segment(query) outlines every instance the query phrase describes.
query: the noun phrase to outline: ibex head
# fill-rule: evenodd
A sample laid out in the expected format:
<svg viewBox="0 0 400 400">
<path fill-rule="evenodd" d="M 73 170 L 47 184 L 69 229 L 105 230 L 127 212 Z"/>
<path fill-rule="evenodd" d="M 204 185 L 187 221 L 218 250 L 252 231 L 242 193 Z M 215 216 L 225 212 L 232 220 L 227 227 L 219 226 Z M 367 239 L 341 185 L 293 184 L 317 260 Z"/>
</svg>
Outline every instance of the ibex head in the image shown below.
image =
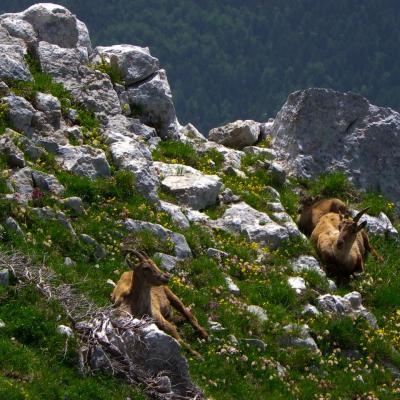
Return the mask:
<svg viewBox="0 0 400 400">
<path fill-rule="evenodd" d="M 139 278 L 142 282 L 146 283 L 150 286 L 158 286 L 163 285 L 168 283 L 170 278 L 170 274 L 162 272 L 154 262 L 149 258 L 145 252 L 134 250 L 129 250 L 125 249 L 129 252 L 128 253 L 125 260 L 127 264 L 135 273 L 135 277 Z M 130 258 L 130 254 L 134 255 L 141 261 L 137 264 L 133 263 Z"/>
<path fill-rule="evenodd" d="M 358 223 L 361 217 L 368 211 L 369 207 L 367 207 L 359 212 L 353 219 L 345 217 L 343 219 L 339 225 L 339 236 L 336 243 L 337 248 L 340 249 L 344 246 L 345 243 L 353 243 L 354 240 L 358 232 L 365 228 L 367 224 L 367 220 L 358 225 Z"/>
</svg>

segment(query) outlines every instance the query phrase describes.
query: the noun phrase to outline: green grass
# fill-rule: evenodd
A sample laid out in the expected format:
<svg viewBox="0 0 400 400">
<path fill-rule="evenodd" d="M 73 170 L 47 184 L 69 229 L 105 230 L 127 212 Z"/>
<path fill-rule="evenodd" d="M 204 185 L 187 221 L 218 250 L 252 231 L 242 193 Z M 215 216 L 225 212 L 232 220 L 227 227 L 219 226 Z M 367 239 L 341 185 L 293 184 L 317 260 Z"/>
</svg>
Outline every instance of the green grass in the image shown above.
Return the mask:
<svg viewBox="0 0 400 400">
<path fill-rule="evenodd" d="M 0 102 L 0 135 L 4 133 L 6 129 L 6 128 L 10 126 L 8 119 L 8 105 Z"/>
<path fill-rule="evenodd" d="M 0 329 L 0 398 L 10 400 L 73 399 L 77 400 L 102 399 L 116 399 L 125 400 L 128 396 L 136 400 L 147 398 L 140 391 L 115 378 L 103 375 L 93 376 L 83 376 L 79 374 L 77 367 L 77 344 L 74 339 L 67 339 L 55 331 L 59 324 L 69 325 L 69 321 L 65 317 L 61 309 L 54 302 L 45 302 L 34 287 L 15 288 L 11 286 L 1 292 L 0 311 L 0 317 L 7 325 Z"/>
<path fill-rule="evenodd" d="M 354 194 L 355 189 L 348 180 L 347 176 L 340 172 L 335 172 L 331 173 L 323 174 L 316 179 L 312 181 L 303 181 L 302 183 L 309 189 L 309 193 L 313 196 L 332 197 L 338 197 L 342 199 L 352 199 Z"/>
<path fill-rule="evenodd" d="M 123 77 L 119 67 L 108 62 L 103 58 L 102 57 L 100 63 L 94 64 L 91 67 L 102 72 L 108 75 L 113 83 L 122 84 L 123 82 Z"/>
<path fill-rule="evenodd" d="M 201 171 L 208 174 L 217 174 L 221 169 L 224 156 L 214 149 L 211 149 L 203 153 L 199 153 L 192 145 L 178 141 L 168 140 L 161 142 L 152 154 L 154 160 L 176 164 L 178 163 L 188 165 Z"/>
<path fill-rule="evenodd" d="M 78 216 L 65 209 L 55 198 L 43 197 L 38 205 L 48 205 L 67 213 L 77 234 L 88 234 L 105 247 L 107 254 L 101 261 L 95 257 L 93 246 L 74 239 L 59 222 L 39 219 L 24 206 L 0 199 L 0 219 L 10 215 L 18 221 L 26 236 L 26 242 L 4 227 L 1 231 L 0 250 L 6 251 L 12 247 L 22 250 L 36 262 L 46 262 L 57 274 L 59 281 L 69 283 L 99 305 L 109 304 L 110 287 L 106 280 L 117 280 L 126 269 L 120 245 L 128 234 L 119 221 L 127 217 L 157 223 L 185 235 L 194 258 L 177 264 L 171 284 L 172 288 L 193 311 L 201 324 L 207 328 L 209 319 L 221 323 L 223 330 L 213 332 L 209 343 L 199 342 L 197 335 L 189 324 L 179 324 L 179 330 L 185 340 L 204 356 L 205 361 L 201 363 L 189 357 L 190 372 L 196 383 L 204 389 L 208 397 L 218 399 L 317 399 L 319 394 L 326 399 L 367 399 L 365 393 L 374 392 L 379 399 L 398 399 L 399 382 L 392 379 L 380 366 L 385 359 L 400 367 L 400 358 L 393 349 L 400 351 L 398 328 L 400 321 L 400 280 L 398 272 L 399 247 L 396 241 L 372 238 L 373 243 L 386 260 L 382 264 L 369 257 L 366 266 L 366 273 L 339 288 L 340 295 L 356 289 L 362 293 L 364 305 L 377 316 L 380 327 L 376 332 L 368 328 L 362 320 L 324 316 L 306 318 L 301 314 L 305 303 L 315 304 L 319 294 L 327 291 L 327 280 L 312 272 L 298 273 L 308 281 L 308 290 L 299 298 L 287 284 L 288 277 L 294 275 L 289 266 L 291 259 L 303 254 L 316 255 L 309 241 L 289 240 L 276 250 L 263 249 L 264 263 L 256 263 L 258 245 L 247 241 L 243 237 L 197 225 L 181 230 L 176 227 L 170 217 L 147 202 L 135 189 L 135 177 L 131 172 L 113 171 L 112 177 L 93 180 L 60 171 L 51 155 L 46 153 L 34 167 L 54 174 L 66 188 L 66 196 L 80 196 L 87 213 Z M 76 370 L 76 344 L 71 340 L 65 353 L 65 339 L 54 333 L 58 323 L 68 323 L 57 304 L 45 303 L 33 288 L 28 287 L 18 292 L 12 287 L 0 290 L 0 317 L 8 325 L 0 333 L 0 399 L 109 399 L 144 398 L 124 383 L 108 376 L 81 377 Z M 268 213 L 268 202 L 273 201 L 264 188 L 274 184 L 266 169 L 251 170 L 262 157 L 245 155 L 241 166 L 248 178 L 221 175 L 223 182 L 251 206 Z M 190 165 L 206 173 L 221 174 L 223 157 L 214 150 L 199 155 L 190 145 L 166 140 L 153 153 L 154 158 L 160 161 Z M 342 174 L 331 174 L 304 184 L 310 193 L 340 197 L 353 202 L 354 206 L 371 205 L 376 213 L 389 207 L 389 203 L 378 195 L 358 195 Z M 313 336 L 322 353 L 314 356 L 303 349 L 283 349 L 279 343 L 285 324 L 309 324 Z M 67 100 L 69 95 L 31 64 L 35 80 L 30 86 L 13 86 L 31 100 L 38 89 Z M 157 239 L 147 231 L 134 236 L 137 248 L 152 254 L 160 251 L 173 255 L 173 243 Z M 85 142 L 101 146 L 97 121 L 92 114 L 76 106 L 85 137 Z M 299 199 L 293 190 L 298 183 L 290 180 L 282 187 L 277 187 L 282 203 L 292 217 L 296 217 Z M 267 312 L 268 320 L 262 323 L 246 310 L 248 304 L 260 306 Z M 209 246 L 228 252 L 230 256 L 218 262 L 205 256 Z M 229 294 L 224 277 L 229 275 L 241 290 L 240 297 Z M 246 345 L 244 339 L 260 339 L 267 345 L 264 352 Z M 224 206 L 214 206 L 205 211 L 214 219 L 224 212 Z M 358 350 L 362 358 L 357 362 L 346 357 L 343 350 Z M 63 259 L 68 256 L 77 262 L 75 266 L 65 267 Z M 278 364 L 286 368 L 286 375 L 281 377 L 277 373 Z M 232 352 L 231 334 L 240 342 Z M 5 178 L 0 178 L 0 192 L 5 190 Z M 0 160 L 0 172 L 6 168 L 5 162 Z M 363 383 L 354 378 L 362 375 Z"/>
</svg>

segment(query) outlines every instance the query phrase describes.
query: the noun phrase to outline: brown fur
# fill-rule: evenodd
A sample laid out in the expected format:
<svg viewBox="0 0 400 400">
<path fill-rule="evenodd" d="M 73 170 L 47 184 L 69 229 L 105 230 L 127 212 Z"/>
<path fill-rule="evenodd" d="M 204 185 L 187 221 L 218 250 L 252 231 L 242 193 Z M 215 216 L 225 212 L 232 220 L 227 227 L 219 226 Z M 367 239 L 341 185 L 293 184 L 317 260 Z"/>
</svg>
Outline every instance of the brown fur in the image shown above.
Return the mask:
<svg viewBox="0 0 400 400">
<path fill-rule="evenodd" d="M 349 278 L 354 272 L 364 272 L 364 261 L 368 251 L 376 258 L 381 259 L 371 245 L 367 234 L 364 230 L 366 222 L 359 224 L 357 223 L 365 209 L 354 220 L 347 218 L 340 214 L 334 213 L 328 213 L 322 216 L 311 235 L 311 239 L 315 246 L 320 257 L 327 266 L 327 272 L 340 278 Z"/>
<path fill-rule="evenodd" d="M 346 215 L 348 214 L 348 208 L 344 202 L 339 199 L 335 198 L 323 199 L 321 200 L 310 197 L 302 199 L 301 206 L 299 210 L 300 214 L 297 223 L 300 229 L 305 235 L 310 236 L 314 229 L 317 225 L 321 217 L 329 213 L 336 213 Z"/>
<path fill-rule="evenodd" d="M 122 312 L 127 312 L 137 317 L 142 317 L 146 315 L 152 317 L 158 327 L 171 335 L 184 347 L 197 357 L 201 356 L 182 340 L 173 321 L 172 307 L 184 316 L 199 333 L 202 338 L 207 338 L 208 334 L 199 324 L 197 320 L 190 310 L 186 308 L 180 299 L 166 285 L 169 279 L 169 274 L 162 273 L 153 261 L 142 254 L 134 252 L 140 259 L 140 263 L 134 265 L 129 262 L 128 256 L 127 261 L 133 270 L 129 271 L 123 273 L 112 293 L 111 298 L 115 305 L 119 307 Z"/>
</svg>

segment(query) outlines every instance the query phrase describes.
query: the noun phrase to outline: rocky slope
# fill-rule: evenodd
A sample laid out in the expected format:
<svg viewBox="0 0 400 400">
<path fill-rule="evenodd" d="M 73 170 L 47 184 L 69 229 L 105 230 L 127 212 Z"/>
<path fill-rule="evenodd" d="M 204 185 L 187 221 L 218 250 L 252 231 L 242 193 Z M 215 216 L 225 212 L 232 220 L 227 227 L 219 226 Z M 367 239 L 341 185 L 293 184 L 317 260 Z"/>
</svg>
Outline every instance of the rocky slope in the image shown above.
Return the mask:
<svg viewBox="0 0 400 400">
<path fill-rule="evenodd" d="M 359 96 L 315 88 L 292 94 L 274 121 L 239 121 L 211 130 L 208 141 L 193 125 L 181 126 L 176 115 L 167 76 L 148 49 L 128 44 L 93 48 L 85 24 L 60 5 L 39 3 L 20 13 L 0 15 L 0 193 L 1 253 L 16 247 L 31 258 L 17 264 L 6 256 L 0 264 L 5 303 L 10 300 L 9 269 L 20 282 L 36 286 L 48 298 L 57 300 L 64 314 L 71 318 L 73 331 L 59 327 L 58 332 L 76 335 L 82 370 L 102 371 L 123 377 L 130 383 L 141 384 L 147 394 L 155 398 L 263 398 L 346 398 L 348 392 L 365 399 L 378 383 L 384 387 L 379 395 L 394 399 L 399 389 L 399 356 L 393 328 L 397 322 L 399 299 L 387 300 L 400 282 L 393 278 L 398 249 L 396 228 L 382 211 L 389 212 L 400 202 L 393 166 L 397 165 L 398 114 L 388 109 L 380 109 Z M 381 250 L 391 252 L 382 268 L 371 260 L 366 275 L 340 288 L 328 278 L 305 237 L 299 231 L 295 223 L 300 185 L 306 190 L 345 196 L 356 208 L 379 199 L 375 216 L 367 216 L 370 229 Z M 176 342 L 147 321 L 119 321 L 107 306 L 111 286 L 125 268 L 119 245 L 128 234 L 135 238 L 138 248 L 148 251 L 161 266 L 174 274 L 172 287 L 194 311 L 212 333 L 210 342 L 201 341 L 182 328 L 205 361 L 185 360 Z M 0 306 L 0 317 L 4 319 L 1 339 L 9 346 L 14 345 L 10 338 L 21 341 L 20 326 L 8 320 Z M 322 172 L 344 170 L 355 187 L 340 175 L 341 186 L 318 177 Z M 98 313 L 76 313 L 76 302 L 98 309 Z M 382 191 L 390 200 L 360 192 L 355 188 Z M 64 301 L 73 288 L 87 300 Z M 9 366 L 3 365 L 0 357 L 0 369 L 9 383 Z M 46 280 L 40 268 L 44 253 L 46 266 Z M 350 381 L 344 380 L 343 371 L 351 371 Z M 189 366 L 195 378 L 195 385 L 189 375 Z M 294 178 L 316 178 L 308 182 Z M 374 360 L 377 370 L 368 367 Z"/>
</svg>

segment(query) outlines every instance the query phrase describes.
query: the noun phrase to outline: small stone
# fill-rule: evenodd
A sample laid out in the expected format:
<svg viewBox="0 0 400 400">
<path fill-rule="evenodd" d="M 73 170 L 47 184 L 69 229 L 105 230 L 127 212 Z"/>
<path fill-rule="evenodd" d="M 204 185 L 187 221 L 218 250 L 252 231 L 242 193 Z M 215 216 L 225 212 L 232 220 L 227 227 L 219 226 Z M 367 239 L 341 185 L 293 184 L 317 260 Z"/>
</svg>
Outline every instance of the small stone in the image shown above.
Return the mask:
<svg viewBox="0 0 400 400">
<path fill-rule="evenodd" d="M 233 282 L 232 278 L 231 278 L 227 276 L 226 278 L 225 276 L 225 280 L 228 287 L 229 292 L 235 295 L 240 295 L 240 290 L 238 286 Z"/>
<path fill-rule="evenodd" d="M 335 282 L 333 280 L 329 279 L 328 280 L 328 286 L 330 291 L 333 292 L 337 290 L 337 286 Z"/>
<path fill-rule="evenodd" d="M 231 189 L 227 188 L 219 195 L 219 199 L 221 203 L 227 204 L 236 203 L 240 201 L 241 200 L 240 196 L 234 194 Z"/>
<path fill-rule="evenodd" d="M 239 342 L 236 337 L 232 334 L 230 334 L 229 336 L 228 334 L 228 339 L 232 345 L 236 346 L 239 345 Z"/>
<path fill-rule="evenodd" d="M 69 257 L 65 257 L 64 261 L 64 265 L 70 267 L 76 266 L 76 262 L 74 261 Z"/>
<path fill-rule="evenodd" d="M 211 331 L 222 331 L 226 329 L 226 328 L 223 327 L 221 323 L 208 319 L 208 323 Z"/>
<path fill-rule="evenodd" d="M 111 286 L 114 287 L 116 287 L 116 285 L 114 281 L 110 279 L 107 279 L 106 283 Z"/>
<path fill-rule="evenodd" d="M 57 328 L 57 332 L 62 335 L 64 335 L 70 338 L 74 336 L 72 329 L 70 327 L 63 325 L 59 325 Z"/>
<path fill-rule="evenodd" d="M 268 320 L 268 317 L 266 312 L 262 307 L 255 305 L 248 305 L 247 307 L 247 311 L 252 314 L 256 316 L 260 321 L 260 322 L 264 322 Z"/>
<path fill-rule="evenodd" d="M 76 214 L 74 215 L 82 215 L 86 214 L 86 212 L 84 208 L 82 199 L 79 197 L 71 197 L 64 199 L 63 202 L 62 202 L 64 206 L 65 207 L 71 210 Z"/>
<path fill-rule="evenodd" d="M 0 319 L 0 329 L 5 327 L 6 325 L 3 320 Z"/>
<path fill-rule="evenodd" d="M 325 277 L 326 275 L 324 271 L 322 269 L 318 261 L 312 256 L 303 255 L 292 261 L 291 264 L 292 269 L 296 272 L 311 271 L 318 273 L 320 276 Z"/>
<path fill-rule="evenodd" d="M 7 269 L 1 269 L 0 272 L 0 286 L 8 286 L 9 284 L 9 270 Z"/>
<path fill-rule="evenodd" d="M 235 168 L 231 166 L 228 166 L 223 169 L 223 173 L 229 176 L 235 176 L 244 179 L 247 177 L 245 173 L 239 169 Z"/>
<path fill-rule="evenodd" d="M 289 278 L 288 279 L 288 283 L 291 288 L 298 294 L 300 295 L 301 294 L 306 290 L 306 283 L 303 277 L 291 277 Z"/>
<path fill-rule="evenodd" d="M 273 200 L 280 200 L 280 195 L 278 191 L 274 188 L 270 186 L 266 186 L 264 190 L 267 195 L 268 196 Z"/>
<path fill-rule="evenodd" d="M 208 248 L 207 251 L 207 256 L 209 257 L 217 260 L 220 261 L 223 259 L 228 257 L 229 255 L 229 254 L 221 250 L 213 248 Z"/>
<path fill-rule="evenodd" d="M 362 305 L 362 297 L 360 293 L 355 291 L 345 295 L 344 298 L 349 301 L 353 310 L 355 310 L 359 309 Z"/>
<path fill-rule="evenodd" d="M 6 226 L 16 234 L 21 237 L 24 237 L 24 234 L 17 221 L 12 217 L 7 217 L 5 223 Z"/>
<path fill-rule="evenodd" d="M 310 304 L 306 304 L 303 309 L 302 314 L 306 316 L 316 316 L 320 314 L 320 313 L 316 307 Z"/>
</svg>

